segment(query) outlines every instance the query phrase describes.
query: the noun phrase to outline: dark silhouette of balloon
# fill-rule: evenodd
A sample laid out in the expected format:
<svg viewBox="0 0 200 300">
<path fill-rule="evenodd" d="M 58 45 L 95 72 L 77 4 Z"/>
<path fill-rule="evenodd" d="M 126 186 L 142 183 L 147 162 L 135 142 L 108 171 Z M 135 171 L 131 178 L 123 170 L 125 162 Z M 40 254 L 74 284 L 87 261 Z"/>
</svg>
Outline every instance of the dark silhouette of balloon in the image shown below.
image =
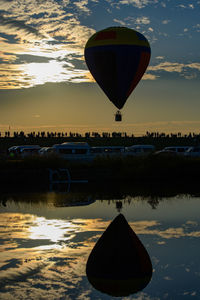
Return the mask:
<svg viewBox="0 0 200 300">
<path fill-rule="evenodd" d="M 113 296 L 127 296 L 143 289 L 150 282 L 152 275 L 152 266 L 150 258 L 146 250 L 137 236 L 131 228 L 123 215 L 119 214 L 111 223 L 95 245 L 89 256 L 86 267 L 86 272 L 89 282 L 98 290 Z"/>
<path fill-rule="evenodd" d="M 151 50 L 149 43 L 143 35 L 135 30 L 124 27 L 110 27 L 98 32 L 91 36 L 85 46 L 85 60 L 88 68 L 96 81 L 110 100 L 118 109 L 122 109 L 127 99 L 142 77 L 149 63 Z"/>
</svg>

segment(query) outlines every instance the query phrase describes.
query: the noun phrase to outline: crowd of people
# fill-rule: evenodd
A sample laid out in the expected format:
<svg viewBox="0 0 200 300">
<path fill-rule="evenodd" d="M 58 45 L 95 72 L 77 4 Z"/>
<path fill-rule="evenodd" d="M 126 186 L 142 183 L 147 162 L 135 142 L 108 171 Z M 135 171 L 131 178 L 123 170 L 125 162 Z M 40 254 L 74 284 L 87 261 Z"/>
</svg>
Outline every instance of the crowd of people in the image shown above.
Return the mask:
<svg viewBox="0 0 200 300">
<path fill-rule="evenodd" d="M 129 134 L 125 132 L 101 132 L 103 133 L 95 132 L 87 132 L 83 133 L 71 132 L 47 132 L 43 131 L 37 132 L 33 131 L 29 133 L 25 133 L 24 131 L 17 132 L 17 131 L 13 132 L 7 131 L 3 133 L 0 132 L 0 138 L 66 138 L 64 137 L 73 138 L 130 138 L 139 137 L 137 136 L 139 135 Z M 184 134 L 180 132 L 176 133 L 151 132 L 147 131 L 146 133 L 140 136 L 141 137 L 154 138 L 181 138 L 196 139 L 200 139 L 200 133 L 196 134 L 198 133 L 191 132 L 187 134 Z"/>
</svg>

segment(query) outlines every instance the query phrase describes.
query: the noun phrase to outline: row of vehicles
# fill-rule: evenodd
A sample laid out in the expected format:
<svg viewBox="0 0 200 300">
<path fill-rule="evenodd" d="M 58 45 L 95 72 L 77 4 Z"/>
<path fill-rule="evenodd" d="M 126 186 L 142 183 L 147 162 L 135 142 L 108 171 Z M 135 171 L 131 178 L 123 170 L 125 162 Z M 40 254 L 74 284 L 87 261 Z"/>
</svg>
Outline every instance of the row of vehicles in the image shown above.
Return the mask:
<svg viewBox="0 0 200 300">
<path fill-rule="evenodd" d="M 9 156 L 13 157 L 17 157 L 24 158 L 28 156 L 35 155 L 45 156 L 56 155 L 63 158 L 71 160 L 92 160 L 98 156 L 108 156 L 131 155 L 144 155 L 149 154 L 155 151 L 155 147 L 151 145 L 134 145 L 129 147 L 119 146 L 105 146 L 91 147 L 88 143 L 82 142 L 68 142 L 60 144 L 56 144 L 51 147 L 41 147 L 38 145 L 24 145 L 9 147 L 8 152 Z"/>
<path fill-rule="evenodd" d="M 130 155 L 137 156 L 144 156 L 149 154 L 160 155 L 158 156 L 169 155 L 182 155 L 195 157 L 200 156 L 200 147 L 178 146 L 174 146 L 166 147 L 162 150 L 158 151 L 155 151 L 155 146 L 151 145 L 135 145 L 127 147 L 121 146 L 103 146 L 91 147 L 88 143 L 82 142 L 67 142 L 60 144 L 56 144 L 51 147 L 41 147 L 38 145 L 23 145 L 10 147 L 8 150 L 9 157 L 17 157 L 24 158 L 28 156 L 34 155 L 45 156 L 56 155 L 65 159 L 72 160 L 92 160 L 98 156 L 126 156 Z"/>
</svg>

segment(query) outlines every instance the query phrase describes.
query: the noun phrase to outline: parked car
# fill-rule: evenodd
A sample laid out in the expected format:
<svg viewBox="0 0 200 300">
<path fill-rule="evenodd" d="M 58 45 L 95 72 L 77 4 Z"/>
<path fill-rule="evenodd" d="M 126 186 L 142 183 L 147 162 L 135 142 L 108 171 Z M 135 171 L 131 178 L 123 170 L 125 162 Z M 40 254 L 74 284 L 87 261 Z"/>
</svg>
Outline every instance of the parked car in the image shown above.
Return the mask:
<svg viewBox="0 0 200 300">
<path fill-rule="evenodd" d="M 8 155 L 12 157 L 18 157 L 22 158 L 33 155 L 37 154 L 41 147 L 38 145 L 21 145 L 19 146 L 13 146 L 8 149 Z"/>
<path fill-rule="evenodd" d="M 126 147 L 125 150 L 126 154 L 129 155 L 133 155 L 138 156 L 147 155 L 155 151 L 155 146 L 151 145 L 131 145 L 133 146 Z"/>
<path fill-rule="evenodd" d="M 178 155 L 177 152 L 168 150 L 166 150 L 162 149 L 164 150 L 157 151 L 153 154 L 157 156 L 161 156 L 164 157 L 162 156 L 166 157 L 165 156 L 169 157 L 167 156 L 173 157 Z"/>
<path fill-rule="evenodd" d="M 188 157 L 200 157 L 200 146 L 194 146 L 196 147 L 191 147 L 186 151 L 184 155 Z"/>
<path fill-rule="evenodd" d="M 110 157 L 122 155 L 125 151 L 125 147 L 123 146 L 98 146 L 96 147 L 91 147 L 90 149 L 90 153 L 93 158 L 97 157 L 98 156 L 110 156 Z"/>
<path fill-rule="evenodd" d="M 189 146 L 169 146 L 159 151 L 155 152 L 155 155 L 164 155 L 162 156 L 167 155 L 165 156 L 170 155 L 172 156 L 177 155 L 184 155 L 184 153 L 191 147 Z"/>
<path fill-rule="evenodd" d="M 32 146 L 20 148 L 19 153 L 20 157 L 23 158 L 31 156 L 38 155 L 38 151 L 40 150 L 40 146 L 36 145 L 30 145 Z"/>
<path fill-rule="evenodd" d="M 42 156 L 48 156 L 52 154 L 54 152 L 52 147 L 42 147 L 38 152 L 39 155 Z"/>
</svg>

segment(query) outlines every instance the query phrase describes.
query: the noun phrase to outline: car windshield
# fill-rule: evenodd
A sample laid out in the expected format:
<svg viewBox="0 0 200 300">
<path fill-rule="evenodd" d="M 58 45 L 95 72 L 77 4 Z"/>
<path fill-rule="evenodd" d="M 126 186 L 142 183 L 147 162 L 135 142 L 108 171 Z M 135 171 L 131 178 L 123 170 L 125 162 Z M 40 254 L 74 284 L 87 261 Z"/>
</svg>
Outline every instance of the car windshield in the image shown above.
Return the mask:
<svg viewBox="0 0 200 300">
<path fill-rule="evenodd" d="M 190 148 L 185 152 L 192 152 L 193 150 L 192 146 L 191 148 Z"/>
</svg>

